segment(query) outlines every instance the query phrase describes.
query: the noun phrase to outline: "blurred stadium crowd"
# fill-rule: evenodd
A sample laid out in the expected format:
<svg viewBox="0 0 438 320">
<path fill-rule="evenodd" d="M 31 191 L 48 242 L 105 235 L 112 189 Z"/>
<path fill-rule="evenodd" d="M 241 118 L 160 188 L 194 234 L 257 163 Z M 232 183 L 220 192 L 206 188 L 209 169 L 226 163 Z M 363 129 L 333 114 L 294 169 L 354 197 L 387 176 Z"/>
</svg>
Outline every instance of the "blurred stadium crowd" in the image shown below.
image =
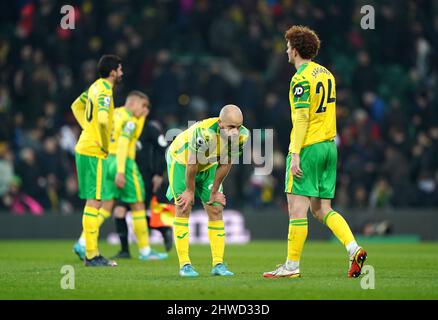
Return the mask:
<svg viewBox="0 0 438 320">
<path fill-rule="evenodd" d="M 291 125 L 288 99 L 289 81 L 295 70 L 288 64 L 283 34 L 291 24 L 305 24 L 315 29 L 323 42 L 317 61 L 331 69 L 337 80 L 337 99 L 339 164 L 336 206 L 362 208 L 420 206 L 438 206 L 438 3 L 431 0 L 403 1 L 357 1 L 345 0 L 321 1 L 273 0 L 149 0 L 70 1 L 75 8 L 75 30 L 62 30 L 60 8 L 69 1 L 21 0 L 12 2 L 1 1 L 0 8 L 0 209 L 20 214 L 30 210 L 34 215 L 48 212 L 68 214 L 83 208 L 78 196 L 74 162 L 74 146 L 80 131 L 70 111 L 72 101 L 96 79 L 95 65 L 102 53 L 114 53 L 123 58 L 124 82 L 115 91 L 116 105 L 122 105 L 127 92 L 133 89 L 143 90 L 150 95 L 153 109 L 151 117 L 161 122 L 164 129 L 187 127 L 187 121 L 216 115 L 225 103 L 235 103 L 244 110 L 245 124 L 248 128 L 274 128 L 274 170 L 270 176 L 256 176 L 251 165 L 243 165 L 233 169 L 224 187 L 231 207 L 284 205 L 283 179 Z M 362 30 L 360 7 L 365 4 L 374 5 L 376 15 L 375 30 Z"/>
</svg>

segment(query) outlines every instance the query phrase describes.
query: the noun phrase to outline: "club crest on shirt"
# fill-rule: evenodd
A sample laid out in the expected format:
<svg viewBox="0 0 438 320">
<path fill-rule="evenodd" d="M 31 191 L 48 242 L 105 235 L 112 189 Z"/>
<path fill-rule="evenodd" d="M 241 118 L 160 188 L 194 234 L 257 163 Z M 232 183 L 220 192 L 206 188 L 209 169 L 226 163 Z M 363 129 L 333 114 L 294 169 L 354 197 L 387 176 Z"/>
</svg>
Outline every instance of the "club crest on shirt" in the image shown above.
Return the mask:
<svg viewBox="0 0 438 320">
<path fill-rule="evenodd" d="M 124 128 L 124 132 L 129 133 L 127 134 L 132 134 L 132 133 L 135 129 L 136 126 L 134 122 L 130 121 L 128 121 L 125 126 Z"/>
<path fill-rule="evenodd" d="M 197 147 L 201 147 L 205 145 L 206 142 L 205 142 L 204 138 L 200 137 L 197 137 L 196 139 L 196 143 Z"/>
<path fill-rule="evenodd" d="M 105 96 L 103 100 L 104 101 L 104 105 L 105 107 L 109 107 L 110 106 L 111 98 L 109 96 Z"/>
</svg>

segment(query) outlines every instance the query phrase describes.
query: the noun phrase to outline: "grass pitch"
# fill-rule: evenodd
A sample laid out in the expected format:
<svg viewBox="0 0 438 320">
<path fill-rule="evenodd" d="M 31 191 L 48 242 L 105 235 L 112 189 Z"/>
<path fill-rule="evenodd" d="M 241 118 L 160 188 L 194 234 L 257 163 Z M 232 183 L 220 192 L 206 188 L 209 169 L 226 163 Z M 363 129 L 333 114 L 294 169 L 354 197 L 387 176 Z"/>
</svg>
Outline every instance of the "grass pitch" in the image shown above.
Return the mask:
<svg viewBox="0 0 438 320">
<path fill-rule="evenodd" d="M 119 266 L 115 268 L 85 268 L 72 251 L 73 241 L 0 241 L 0 299 L 203 299 L 438 299 L 438 254 L 436 243 L 405 244 L 370 244 L 362 243 L 368 252 L 367 264 L 373 266 L 375 273 L 375 289 L 361 289 L 361 278 L 351 279 L 346 277 L 348 263 L 344 249 L 339 243 L 319 242 L 307 242 L 303 253 L 301 267 L 303 277 L 299 279 L 263 279 L 262 272 L 271 270 L 279 263 L 284 262 L 286 251 L 286 242 L 253 242 L 247 245 L 227 245 L 226 250 L 226 261 L 230 269 L 237 274 L 233 277 L 210 277 L 210 250 L 208 245 L 192 245 L 190 250 L 192 262 L 201 277 L 188 279 L 179 277 L 176 253 L 172 251 L 169 260 L 143 262 L 136 259 L 118 261 Z M 75 271 L 75 290 L 61 290 L 61 269 L 63 265 L 72 265 Z M 108 257 L 115 253 L 118 248 L 101 242 L 100 247 L 102 253 Z M 131 253 L 137 253 L 136 246 L 131 246 Z"/>
</svg>

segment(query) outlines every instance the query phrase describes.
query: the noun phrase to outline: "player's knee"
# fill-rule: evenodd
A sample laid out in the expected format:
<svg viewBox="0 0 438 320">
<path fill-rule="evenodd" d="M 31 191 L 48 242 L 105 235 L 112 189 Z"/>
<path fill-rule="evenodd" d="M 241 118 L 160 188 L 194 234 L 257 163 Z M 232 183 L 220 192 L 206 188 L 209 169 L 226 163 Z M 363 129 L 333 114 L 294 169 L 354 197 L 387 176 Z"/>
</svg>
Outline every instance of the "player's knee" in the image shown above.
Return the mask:
<svg viewBox="0 0 438 320">
<path fill-rule="evenodd" d="M 302 207 L 295 205 L 290 204 L 292 203 L 288 203 L 288 210 L 290 219 L 293 219 L 304 218 L 307 216 L 307 212 L 308 208 Z"/>
<path fill-rule="evenodd" d="M 321 214 L 320 213 L 320 218 L 321 222 L 323 222 L 325 217 L 326 217 L 326 215 L 332 211 L 333 211 L 332 207 L 330 206 L 328 206 L 323 208 Z"/>
<path fill-rule="evenodd" d="M 106 209 L 104 210 L 111 211 L 113 209 L 114 205 L 114 200 L 104 200 L 102 201 L 101 202 L 101 208 Z"/>
<path fill-rule="evenodd" d="M 185 208 L 184 210 L 182 206 L 180 206 L 176 205 L 176 210 L 178 218 L 179 217 L 188 218 L 190 214 L 192 207 L 190 205 Z"/>
<path fill-rule="evenodd" d="M 294 211 L 294 207 L 292 203 L 288 202 L 288 211 L 290 216 L 292 217 Z"/>
<path fill-rule="evenodd" d="M 223 211 L 222 206 L 210 206 L 207 212 L 210 220 L 222 220 L 222 213 Z"/>
<path fill-rule="evenodd" d="M 121 206 L 117 206 L 114 210 L 114 214 L 115 218 L 124 218 L 126 214 L 126 210 L 125 208 Z"/>
<path fill-rule="evenodd" d="M 101 202 L 100 200 L 88 199 L 86 202 L 86 206 L 88 207 L 92 207 L 98 209 L 101 207 Z"/>
<path fill-rule="evenodd" d="M 310 211 L 312 215 L 315 219 L 318 219 L 318 210 L 315 209 L 311 207 L 310 210 Z"/>
<path fill-rule="evenodd" d="M 144 203 L 140 202 L 138 203 L 133 203 L 131 206 L 132 210 L 138 211 L 142 210 L 146 210 L 145 209 Z"/>
<path fill-rule="evenodd" d="M 317 220 L 321 222 L 324 220 L 324 216 L 325 216 L 327 212 L 331 211 L 330 207 L 328 207 L 322 206 L 324 207 L 315 208 L 311 208 L 311 211 L 313 215 Z"/>
</svg>

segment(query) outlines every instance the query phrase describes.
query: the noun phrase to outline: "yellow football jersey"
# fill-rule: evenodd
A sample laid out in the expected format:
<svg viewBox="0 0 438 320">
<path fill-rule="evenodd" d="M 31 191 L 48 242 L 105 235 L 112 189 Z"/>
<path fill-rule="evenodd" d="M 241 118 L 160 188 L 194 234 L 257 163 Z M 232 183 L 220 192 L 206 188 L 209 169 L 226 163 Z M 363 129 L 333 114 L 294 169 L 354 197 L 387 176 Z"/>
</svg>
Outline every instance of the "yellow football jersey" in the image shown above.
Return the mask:
<svg viewBox="0 0 438 320">
<path fill-rule="evenodd" d="M 136 152 L 136 143 L 140 136 L 142 132 L 145 120 L 145 117 L 137 118 L 130 112 L 124 107 L 119 107 L 114 110 L 113 127 L 110 139 L 109 149 L 109 153 L 115 155 L 117 152 L 118 141 L 120 137 L 125 137 L 129 139 L 128 154 L 129 159 L 135 160 Z"/>
<path fill-rule="evenodd" d="M 290 85 L 289 98 L 290 102 L 292 123 L 294 128 L 295 111 L 299 108 L 310 108 L 309 113 L 309 124 L 303 145 L 303 147 L 324 141 L 332 140 L 336 135 L 336 85 L 334 76 L 324 67 L 314 62 L 303 63 L 292 78 Z M 291 143 L 294 132 L 294 129 L 291 130 Z M 292 146 L 292 142 L 289 148 L 290 153 Z"/>
<path fill-rule="evenodd" d="M 213 118 L 209 118 L 194 124 L 177 136 L 170 146 L 168 151 L 169 155 L 175 159 L 179 163 L 186 165 L 188 162 L 189 149 L 198 154 L 202 154 L 202 158 L 198 158 L 198 162 L 200 162 L 199 171 L 205 171 L 219 161 L 221 155 L 236 156 L 242 153 L 244 145 L 249 137 L 249 130 L 243 126 L 240 127 L 239 140 L 235 147 L 230 143 L 221 143 L 220 134 L 220 128 L 218 122 L 218 117 Z"/>
<path fill-rule="evenodd" d="M 99 133 L 98 112 L 108 112 L 108 138 L 111 131 L 114 106 L 112 87 L 111 83 L 104 79 L 100 78 L 93 83 L 89 88 L 86 93 L 81 95 L 81 100 L 86 98 L 86 104 L 82 131 L 75 149 L 77 153 L 100 158 L 105 158 L 106 156 L 105 152 L 101 150 L 101 146 L 105 144 L 101 141 L 101 137 Z M 109 141 L 107 141 L 106 145 L 108 145 Z"/>
</svg>

